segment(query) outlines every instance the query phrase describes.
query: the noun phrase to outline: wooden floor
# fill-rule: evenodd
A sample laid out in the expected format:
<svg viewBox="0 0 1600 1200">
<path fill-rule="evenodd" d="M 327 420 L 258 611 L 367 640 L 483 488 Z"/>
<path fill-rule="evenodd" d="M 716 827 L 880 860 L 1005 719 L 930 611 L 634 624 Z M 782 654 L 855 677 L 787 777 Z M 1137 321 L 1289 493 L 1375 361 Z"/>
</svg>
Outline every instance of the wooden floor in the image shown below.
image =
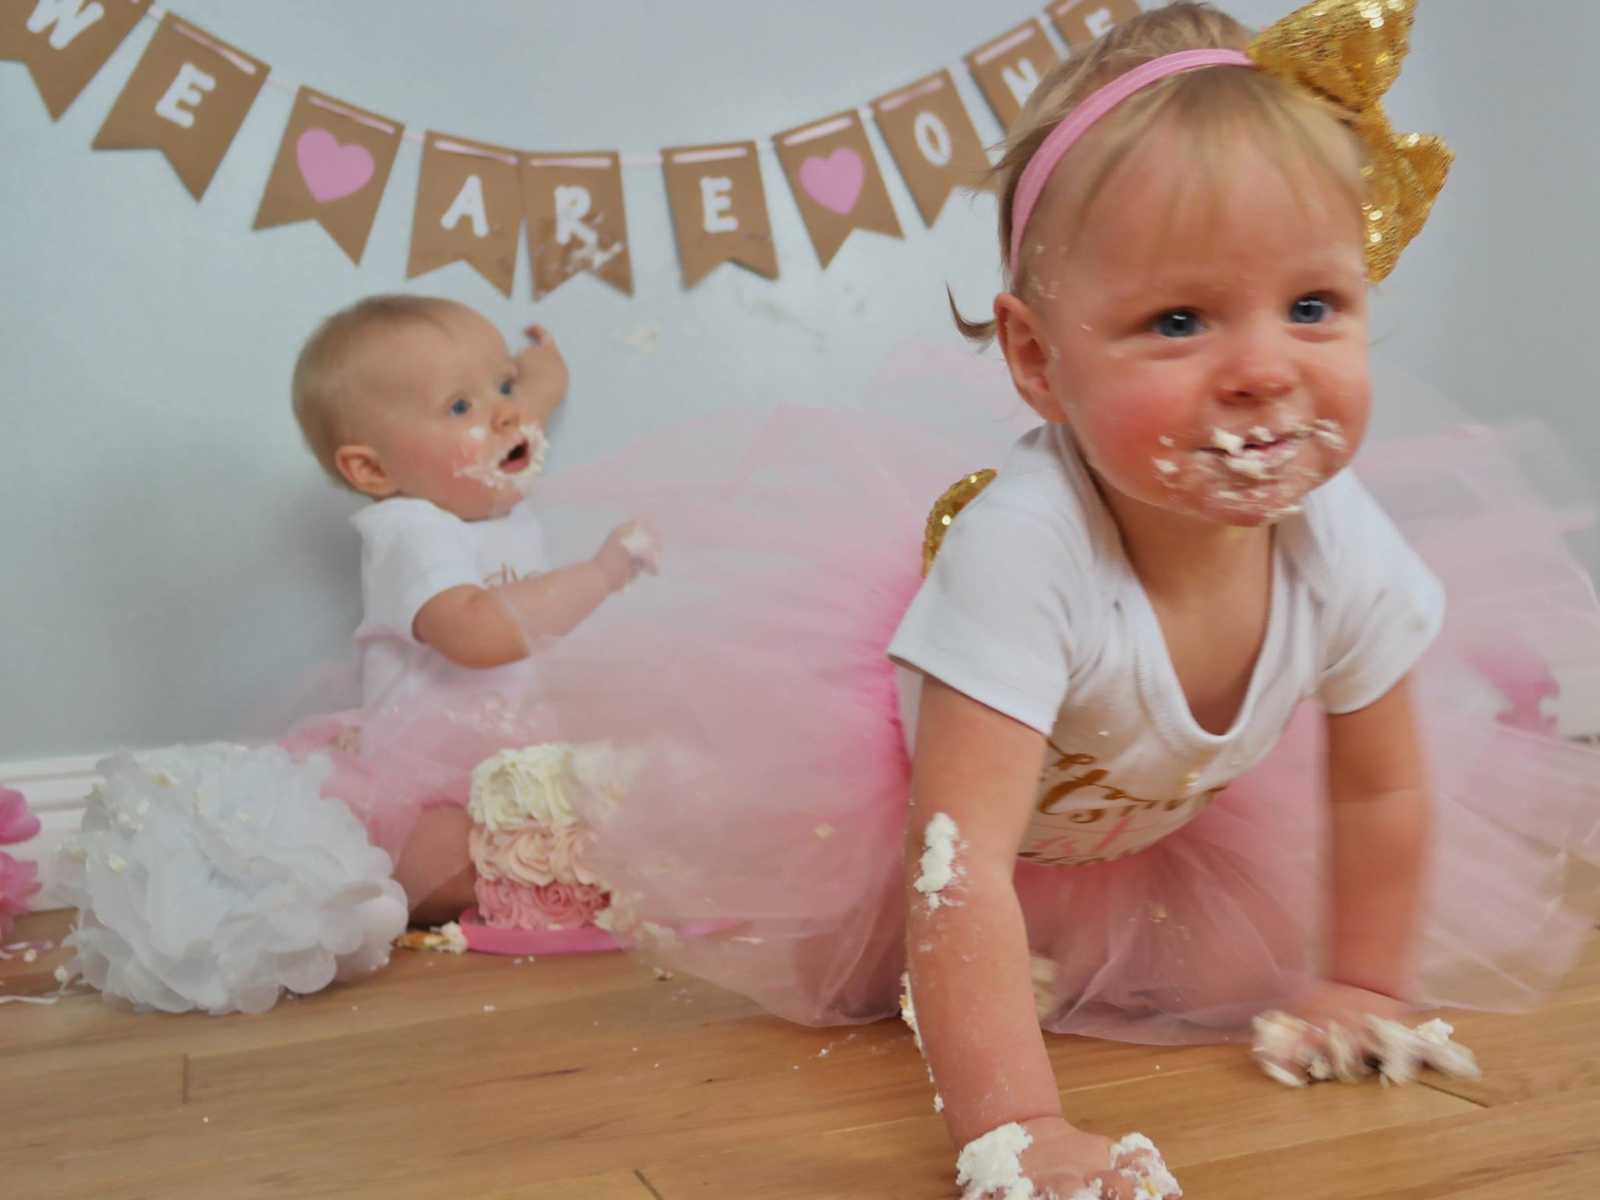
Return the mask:
<svg viewBox="0 0 1600 1200">
<path fill-rule="evenodd" d="M 747 1003 L 683 977 L 664 979 L 618 955 L 532 961 L 400 951 L 389 968 L 370 980 L 284 1003 L 261 1017 L 129 1015 L 89 995 L 68 995 L 52 1005 L 0 1005 L 0 1195 L 17 1200 L 152 1198 L 375 1197 L 481 1200 L 950 1199 L 953 1160 L 917 1050 L 899 1022 L 821 1031 L 794 1027 L 755 1013 Z M 1536 1017 L 1461 1016 L 1457 1036 L 1476 1049 L 1486 1071 L 1481 1083 L 1283 1089 L 1257 1074 L 1240 1048 L 1153 1049 L 1053 1038 L 1050 1045 L 1070 1120 L 1113 1136 L 1137 1128 L 1161 1146 L 1191 1200 L 1600 1198 L 1600 939 L 1551 1006 Z M 0 961 L 0 995 L 52 992 L 65 913 L 30 916 L 7 944 L 31 940 L 41 952 Z"/>
</svg>

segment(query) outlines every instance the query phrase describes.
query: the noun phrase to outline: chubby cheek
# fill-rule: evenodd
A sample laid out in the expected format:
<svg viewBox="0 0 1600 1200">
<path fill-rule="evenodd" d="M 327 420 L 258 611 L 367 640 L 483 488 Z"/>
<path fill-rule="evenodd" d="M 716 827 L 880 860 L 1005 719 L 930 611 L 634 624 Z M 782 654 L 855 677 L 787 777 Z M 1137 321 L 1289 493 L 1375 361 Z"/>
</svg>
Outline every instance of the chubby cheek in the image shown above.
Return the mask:
<svg viewBox="0 0 1600 1200">
<path fill-rule="evenodd" d="M 1159 393 L 1143 392 L 1104 397 L 1102 402 L 1082 407 L 1072 415 L 1074 431 L 1092 466 L 1119 489 L 1138 495 L 1163 486 L 1158 464 L 1169 456 L 1170 448 L 1185 431 L 1183 407 L 1180 403 L 1164 403 Z"/>
</svg>

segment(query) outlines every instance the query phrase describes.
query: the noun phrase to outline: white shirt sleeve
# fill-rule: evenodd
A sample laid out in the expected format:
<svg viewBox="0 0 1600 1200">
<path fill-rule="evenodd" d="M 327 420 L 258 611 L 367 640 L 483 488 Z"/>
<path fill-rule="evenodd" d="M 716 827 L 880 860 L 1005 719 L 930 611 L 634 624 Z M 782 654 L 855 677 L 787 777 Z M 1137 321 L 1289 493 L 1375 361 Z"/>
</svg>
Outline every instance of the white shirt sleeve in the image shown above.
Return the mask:
<svg viewBox="0 0 1600 1200">
<path fill-rule="evenodd" d="M 363 620 L 357 637 L 390 636 L 414 643 L 413 623 L 418 612 L 430 599 L 451 588 L 464 585 L 482 586 L 474 549 L 466 533 L 464 521 L 427 501 L 409 498 L 396 498 L 379 502 L 357 513 L 354 522 L 363 539 L 362 568 Z"/>
<path fill-rule="evenodd" d="M 1411 670 L 1440 631 L 1445 614 L 1445 594 L 1439 582 L 1366 489 L 1348 470 L 1328 483 L 1322 537 L 1327 545 L 1328 591 L 1323 659 L 1318 696 L 1328 712 L 1338 714 L 1357 711 L 1380 699 Z"/>
<path fill-rule="evenodd" d="M 1049 736 L 1068 691 L 1072 625 L 1070 602 L 1083 575 L 1080 555 L 1044 514 L 986 493 L 970 503 L 951 526 L 930 573 L 906 613 L 888 650 L 894 662 L 934 677 L 975 700 Z"/>
</svg>

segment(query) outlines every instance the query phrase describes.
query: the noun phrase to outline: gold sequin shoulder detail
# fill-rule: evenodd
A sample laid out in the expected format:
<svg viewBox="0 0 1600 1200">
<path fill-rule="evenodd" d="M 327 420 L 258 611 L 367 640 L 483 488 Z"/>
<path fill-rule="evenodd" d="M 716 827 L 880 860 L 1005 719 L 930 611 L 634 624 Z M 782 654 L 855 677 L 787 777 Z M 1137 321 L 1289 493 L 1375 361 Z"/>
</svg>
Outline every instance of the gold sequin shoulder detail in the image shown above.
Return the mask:
<svg viewBox="0 0 1600 1200">
<path fill-rule="evenodd" d="M 927 575 L 948 531 L 956 516 L 991 483 L 997 473 L 994 469 L 985 469 L 965 476 L 947 489 L 933 506 L 927 521 L 923 546 L 923 576 Z"/>
</svg>

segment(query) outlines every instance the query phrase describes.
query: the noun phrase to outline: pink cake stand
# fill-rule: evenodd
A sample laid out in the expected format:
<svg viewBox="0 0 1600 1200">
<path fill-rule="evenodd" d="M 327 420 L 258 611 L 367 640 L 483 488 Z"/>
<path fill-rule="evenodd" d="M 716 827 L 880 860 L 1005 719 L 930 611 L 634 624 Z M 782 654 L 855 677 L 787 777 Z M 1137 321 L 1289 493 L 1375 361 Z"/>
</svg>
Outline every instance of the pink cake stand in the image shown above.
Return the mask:
<svg viewBox="0 0 1600 1200">
<path fill-rule="evenodd" d="M 465 911 L 457 920 L 469 949 L 475 952 L 511 956 L 531 956 L 593 953 L 619 950 L 624 947 L 612 934 L 590 925 L 568 930 L 537 930 L 493 927 L 483 923 L 476 907 Z M 739 921 L 694 921 L 675 928 L 675 932 L 681 937 L 701 937 L 735 927 Z"/>
<path fill-rule="evenodd" d="M 477 908 L 471 908 L 461 915 L 458 922 L 470 950 L 482 953 L 515 956 L 529 956 L 595 953 L 622 949 L 621 944 L 607 931 L 591 926 L 559 930 L 539 930 L 493 927 L 483 923 Z"/>
</svg>

